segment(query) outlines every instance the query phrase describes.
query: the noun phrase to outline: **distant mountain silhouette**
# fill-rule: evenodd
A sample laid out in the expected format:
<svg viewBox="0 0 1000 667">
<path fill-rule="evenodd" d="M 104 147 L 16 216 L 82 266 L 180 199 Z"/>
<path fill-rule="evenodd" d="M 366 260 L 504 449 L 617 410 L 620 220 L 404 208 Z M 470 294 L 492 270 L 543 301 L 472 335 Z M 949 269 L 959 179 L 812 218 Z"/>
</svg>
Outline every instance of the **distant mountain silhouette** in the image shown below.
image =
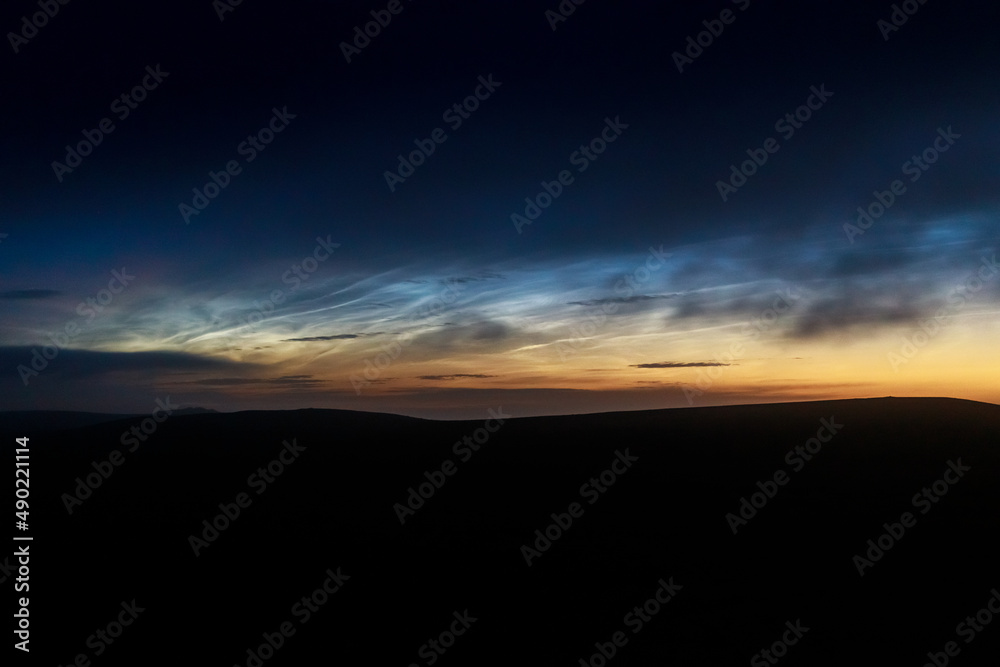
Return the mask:
<svg viewBox="0 0 1000 667">
<path fill-rule="evenodd" d="M 172 411 L 176 415 L 205 414 L 208 413 L 218 413 L 218 411 L 211 409 L 199 407 L 188 407 Z"/>
<path fill-rule="evenodd" d="M 770 664 L 760 652 L 781 656 L 779 665 L 924 665 L 951 640 L 960 650 L 954 665 L 988 665 L 1000 646 L 1000 622 L 986 627 L 968 643 L 956 626 L 985 607 L 1000 580 L 995 535 L 1000 515 L 1000 406 L 953 399 L 885 398 L 521 418 L 492 421 L 436 421 L 373 413 L 315 410 L 174 414 L 141 439 L 134 434 L 147 416 L 0 413 L 0 436 L 13 447 L 14 435 L 31 437 L 32 609 L 38 661 L 69 665 L 81 651 L 102 665 L 133 664 L 154 654 L 160 664 L 257 665 L 246 650 L 275 653 L 261 664 L 399 664 L 480 665 L 597 665 L 604 650 L 606 665 Z M 85 640 L 133 599 L 146 610 L 98 658 Z M 272 651 L 264 643 L 286 622 L 296 631 Z M 336 592 L 313 594 L 339 570 L 345 576 Z M 76 425 L 60 431 L 30 424 L 37 421 Z M 466 611 L 476 619 L 466 630 L 457 619 Z M 316 606 L 306 621 L 302 597 Z"/>
</svg>

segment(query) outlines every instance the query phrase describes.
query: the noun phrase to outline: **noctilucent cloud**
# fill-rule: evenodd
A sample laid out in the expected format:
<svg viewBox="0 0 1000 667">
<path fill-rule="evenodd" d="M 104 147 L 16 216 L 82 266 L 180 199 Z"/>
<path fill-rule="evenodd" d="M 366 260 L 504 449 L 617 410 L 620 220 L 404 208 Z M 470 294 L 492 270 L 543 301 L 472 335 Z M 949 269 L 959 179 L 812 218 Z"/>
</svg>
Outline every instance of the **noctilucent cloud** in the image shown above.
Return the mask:
<svg viewBox="0 0 1000 667">
<path fill-rule="evenodd" d="M 158 398 L 220 410 L 342 408 L 446 418 L 477 418 L 499 405 L 514 416 L 875 396 L 950 396 L 997 403 L 1000 191 L 997 8 L 985 3 L 768 3 L 750 0 L 672 7 L 653 2 L 471 3 L 404 1 L 248 3 L 62 5 L 38 27 L 33 3 L 4 8 L 7 129 L 0 189 L 0 392 L 4 408 L 149 412 Z"/>
</svg>

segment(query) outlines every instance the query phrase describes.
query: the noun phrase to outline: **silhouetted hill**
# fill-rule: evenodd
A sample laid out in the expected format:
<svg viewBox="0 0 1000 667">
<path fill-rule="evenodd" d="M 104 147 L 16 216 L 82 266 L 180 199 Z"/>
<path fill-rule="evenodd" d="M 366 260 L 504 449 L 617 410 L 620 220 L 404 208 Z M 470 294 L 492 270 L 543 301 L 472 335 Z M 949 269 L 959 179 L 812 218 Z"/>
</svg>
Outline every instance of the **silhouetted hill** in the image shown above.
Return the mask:
<svg viewBox="0 0 1000 667">
<path fill-rule="evenodd" d="M 0 428 L 6 428 L 12 431 L 21 431 L 25 430 L 44 431 L 72 429 L 102 423 L 138 418 L 143 418 L 148 415 L 120 414 L 108 414 L 68 411 L 5 411 L 0 413 Z M 189 415 L 193 414 L 218 413 L 214 410 L 198 407 L 180 408 L 173 411 L 174 415 Z"/>
<path fill-rule="evenodd" d="M 125 419 L 136 416 L 127 414 L 107 414 L 67 411 L 8 411 L 0 413 L 0 428 L 5 428 L 11 431 L 44 431 L 72 429 L 100 423 Z"/>
<path fill-rule="evenodd" d="M 295 631 L 264 664 L 429 664 L 433 648 L 420 649 L 466 610 L 477 619 L 434 664 L 580 665 L 622 631 L 609 665 L 745 664 L 798 622 L 809 629 L 780 659 L 781 665 L 922 664 L 952 640 L 961 651 L 954 664 L 985 665 L 1000 646 L 1000 627 L 987 626 L 967 644 L 956 624 L 985 607 L 1000 579 L 994 535 L 1000 518 L 1000 406 L 958 400 L 889 398 L 543 417 L 441 422 L 392 415 L 320 410 L 173 415 L 144 434 L 144 416 L 82 424 L 65 430 L 27 429 L 0 414 L 0 434 L 31 436 L 32 606 L 36 659 L 67 665 L 81 651 L 103 665 L 156 659 L 164 665 L 188 661 L 197 646 L 199 663 L 238 665 L 286 620 Z M 85 640 L 134 598 L 146 611 L 98 658 Z M 855 560 L 907 511 L 914 521 L 860 576 Z M 251 501 L 214 540 L 194 549 L 189 541 L 244 492 Z M 339 567 L 348 580 L 304 621 L 293 609 Z M 527 564 L 523 550 L 573 504 L 578 516 Z M 112 473 L 68 514 L 64 500 L 96 466 Z M 424 482 L 427 499 L 401 523 L 397 507 Z M 759 491 L 760 506 L 743 524 L 726 518 Z M 667 604 L 647 603 L 671 577 L 677 593 Z M 120 452 L 120 466 L 106 467 L 112 452 Z"/>
</svg>

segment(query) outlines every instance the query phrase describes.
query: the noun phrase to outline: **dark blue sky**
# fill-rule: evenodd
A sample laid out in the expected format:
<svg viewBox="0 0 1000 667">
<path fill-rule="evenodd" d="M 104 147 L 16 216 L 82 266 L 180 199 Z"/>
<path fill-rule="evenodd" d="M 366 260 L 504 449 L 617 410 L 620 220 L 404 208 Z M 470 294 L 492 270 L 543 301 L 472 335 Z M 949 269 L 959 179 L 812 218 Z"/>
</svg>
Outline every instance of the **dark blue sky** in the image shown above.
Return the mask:
<svg viewBox="0 0 1000 667">
<path fill-rule="evenodd" d="M 799 310 L 770 331 L 774 349 L 758 350 L 735 365 L 760 367 L 715 394 L 743 401 L 792 396 L 879 392 L 889 386 L 879 372 L 850 389 L 821 362 L 788 376 L 787 359 L 815 359 L 817 338 L 861 369 L 947 300 L 948 290 L 997 248 L 998 9 L 982 2 L 925 3 L 896 30 L 885 32 L 893 3 L 711 1 L 677 8 L 654 2 L 584 2 L 553 29 L 546 15 L 561 3 L 401 1 L 387 26 L 347 63 L 341 45 L 389 2 L 244 2 L 223 15 L 207 0 L 177 8 L 173 2 L 65 4 L 25 43 L 9 35 L 1 61 L 7 128 L 0 177 L 0 365 L 0 389 L 13 407 L 138 408 L 125 399 L 173 393 L 221 409 L 272 404 L 422 412 L 422 397 L 448 394 L 425 409 L 451 415 L 524 392 L 523 409 L 544 412 L 604 405 L 594 392 L 620 392 L 614 406 L 629 405 L 638 383 L 657 383 L 656 405 L 680 401 L 696 366 L 639 380 L 630 369 L 641 363 L 706 363 L 729 346 L 724 330 L 753 317 L 775 289 L 797 287 L 805 294 Z M 28 359 L 124 266 L 139 276 L 26 386 L 18 369 Z M 416 342 L 359 394 L 350 379 L 399 332 L 410 322 Z M 987 283 L 952 332 L 993 332 L 999 281 Z M 899 178 L 907 189 L 863 236 L 842 228 Z M 240 173 L 187 224 L 178 209 L 232 160 Z M 72 172 L 57 177 L 52 166 L 107 117 L 115 127 Z M 385 174 L 440 127 L 447 136 L 410 176 L 390 190 Z M 724 201 L 717 184 L 770 137 L 779 147 Z M 517 231 L 511 219 L 566 169 L 574 179 L 533 222 Z M 651 246 L 673 254 L 668 267 L 625 296 L 613 286 L 643 263 Z M 580 304 L 627 298 L 594 335 L 568 334 L 587 319 Z M 340 246 L 294 289 L 284 273 L 315 251 L 318 236 Z M 271 123 L 275 108 L 295 116 L 251 162 L 244 141 Z M 475 93 L 482 76 L 500 84 L 454 129 L 444 112 Z M 940 132 L 958 137 L 912 182 L 903 164 L 935 144 Z M 926 392 L 954 360 L 943 353 L 897 392 Z M 791 134 L 775 123 L 808 102 L 814 86 L 831 92 Z M 679 73 L 673 56 L 708 27 L 723 30 Z M 0 16 L 4 32 L 20 32 L 38 4 L 15 1 Z M 237 345 L 210 345 L 261 309 L 267 319 Z M 592 161 L 573 154 L 599 136 L 617 118 L 620 136 Z M 159 67 L 160 80 L 133 109 L 114 102 Z M 81 374 L 108 384 L 107 399 L 82 401 L 74 383 Z M 568 340 L 591 356 L 576 366 L 545 350 Z M 451 283 L 468 286 L 455 301 L 413 318 Z M 123 355 L 164 354 L 142 374 Z M 287 298 L 271 312 L 260 306 L 276 288 Z M 888 336 L 876 351 L 850 349 L 884 333 Z M 615 379 L 592 380 L 585 367 L 605 368 Z M 584 404 L 564 399 L 567 391 L 590 392 Z M 938 350 L 966 344 L 941 336 Z"/>
</svg>

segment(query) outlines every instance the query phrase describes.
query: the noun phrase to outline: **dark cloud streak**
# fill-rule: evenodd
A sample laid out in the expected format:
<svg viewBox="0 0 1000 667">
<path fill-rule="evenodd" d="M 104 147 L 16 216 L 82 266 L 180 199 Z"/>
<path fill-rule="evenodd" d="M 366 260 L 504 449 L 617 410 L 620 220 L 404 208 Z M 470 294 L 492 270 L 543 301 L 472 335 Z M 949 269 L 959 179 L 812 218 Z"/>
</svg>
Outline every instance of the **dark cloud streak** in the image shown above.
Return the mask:
<svg viewBox="0 0 1000 667">
<path fill-rule="evenodd" d="M 656 362 L 652 363 L 648 363 L 629 365 L 633 368 L 644 368 L 648 369 L 665 368 L 679 368 L 702 367 L 729 366 L 733 364 L 717 362 Z"/>
</svg>

